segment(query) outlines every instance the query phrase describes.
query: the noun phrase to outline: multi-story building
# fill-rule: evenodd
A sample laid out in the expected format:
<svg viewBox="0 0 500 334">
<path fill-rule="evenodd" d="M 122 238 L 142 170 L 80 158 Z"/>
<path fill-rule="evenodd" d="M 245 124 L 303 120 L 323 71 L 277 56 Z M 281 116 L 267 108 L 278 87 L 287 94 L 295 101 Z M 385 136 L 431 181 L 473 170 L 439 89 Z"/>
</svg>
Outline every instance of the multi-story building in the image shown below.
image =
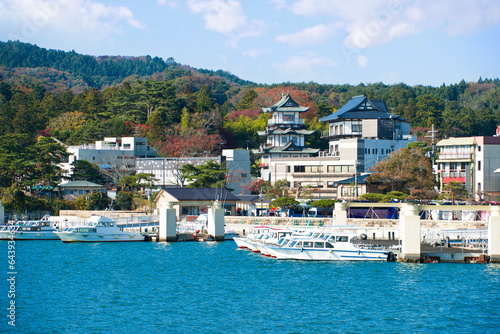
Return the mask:
<svg viewBox="0 0 500 334">
<path fill-rule="evenodd" d="M 174 157 L 166 158 L 143 158 L 137 159 L 135 169 L 137 173 L 148 173 L 153 175 L 155 179 L 153 186 L 164 188 L 179 188 L 186 185 L 180 172 L 183 165 L 187 164 L 191 164 L 195 166 L 205 164 L 209 161 L 214 161 L 219 164 L 225 162 L 228 170 L 227 180 L 229 189 L 232 189 L 234 194 L 242 194 L 249 187 L 251 182 L 250 171 L 250 158 L 248 150 L 223 150 L 221 156 Z"/>
<path fill-rule="evenodd" d="M 120 138 L 108 137 L 101 141 L 96 141 L 94 145 L 69 146 L 66 151 L 70 154 L 67 162 L 61 164 L 63 177 L 69 177 L 72 173 L 70 164 L 77 160 L 86 160 L 91 163 L 95 163 L 102 168 L 108 168 L 111 166 L 122 168 L 134 168 L 136 158 L 150 158 L 157 157 L 157 151 L 153 148 L 149 146 L 147 138 L 137 137 L 124 137 Z"/>
<path fill-rule="evenodd" d="M 381 101 L 369 101 L 366 96 L 355 96 L 346 105 L 330 115 L 319 120 L 329 123 L 329 130 L 321 135 L 329 142 L 329 150 L 314 157 L 310 155 L 320 150 L 303 148 L 301 156 L 297 152 L 284 156 L 285 150 L 280 148 L 280 152 L 273 151 L 274 147 L 263 153 L 263 160 L 266 169 L 262 175 L 263 179 L 273 181 L 285 179 L 289 182 L 291 190 L 299 193 L 309 187 L 313 199 L 324 198 L 355 198 L 367 191 L 366 180 L 367 173 L 372 166 L 399 149 L 406 147 L 408 143 L 417 139 L 409 134 L 410 130 L 409 124 L 398 116 L 390 113 L 385 103 Z M 267 134 L 267 147 L 277 143 L 276 132 L 272 132 L 269 127 L 262 135 Z M 282 110 L 275 107 L 285 104 L 282 100 L 268 110 Z M 281 122 L 278 114 L 274 119 L 269 120 L 272 124 Z M 267 157 L 266 153 L 277 153 Z"/>
<path fill-rule="evenodd" d="M 291 157 L 298 158 L 304 158 L 318 153 L 319 149 L 305 147 L 305 136 L 314 133 L 314 130 L 306 130 L 304 120 L 300 118 L 300 114 L 307 111 L 310 108 L 301 106 L 293 100 L 289 94 L 282 94 L 281 99 L 273 105 L 269 107 L 263 108 L 263 112 L 271 114 L 271 119 L 268 120 L 266 130 L 257 132 L 261 136 L 266 136 L 266 143 L 260 145 L 260 149 L 252 151 L 255 154 L 261 156 L 261 175 L 264 180 L 271 180 L 271 172 L 269 168 L 272 160 L 276 158 L 287 158 Z"/>
<path fill-rule="evenodd" d="M 410 135 L 410 124 L 397 115 L 390 113 L 384 101 L 372 101 L 363 95 L 353 97 L 345 105 L 331 115 L 319 119 L 320 122 L 329 122 L 329 130 L 321 135 L 329 141 L 329 149 L 326 155 L 340 158 L 340 160 L 353 160 L 357 162 L 359 172 L 366 172 L 373 166 L 400 148 L 405 148 L 409 142 L 416 141 L 416 137 Z"/>
<path fill-rule="evenodd" d="M 495 172 L 500 166 L 500 137 L 488 137 L 480 136 L 476 137 L 450 138 L 439 141 L 437 144 L 439 151 L 436 161 L 439 180 L 441 188 L 446 184 L 452 181 L 456 181 L 465 185 L 467 192 L 477 200 L 484 200 L 491 201 L 500 199 L 500 173 Z"/>
</svg>

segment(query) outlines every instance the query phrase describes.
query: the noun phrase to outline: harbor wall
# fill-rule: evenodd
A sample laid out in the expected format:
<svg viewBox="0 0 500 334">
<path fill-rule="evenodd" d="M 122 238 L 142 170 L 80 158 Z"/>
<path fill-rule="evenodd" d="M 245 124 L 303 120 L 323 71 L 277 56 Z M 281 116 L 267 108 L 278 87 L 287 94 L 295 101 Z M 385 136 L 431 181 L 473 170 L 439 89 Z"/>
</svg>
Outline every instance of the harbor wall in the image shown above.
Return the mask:
<svg viewBox="0 0 500 334">
<path fill-rule="evenodd" d="M 293 227 L 316 226 L 331 226 L 336 224 L 332 218 L 319 218 L 297 217 L 253 217 L 227 216 L 225 218 L 226 225 L 248 225 L 252 226 L 259 225 L 273 225 Z M 471 221 L 449 220 L 425 220 L 421 219 L 421 229 L 484 229 L 488 228 L 488 221 Z M 357 226 L 363 228 L 399 228 L 399 219 L 350 219 L 347 219 L 347 225 Z"/>
</svg>

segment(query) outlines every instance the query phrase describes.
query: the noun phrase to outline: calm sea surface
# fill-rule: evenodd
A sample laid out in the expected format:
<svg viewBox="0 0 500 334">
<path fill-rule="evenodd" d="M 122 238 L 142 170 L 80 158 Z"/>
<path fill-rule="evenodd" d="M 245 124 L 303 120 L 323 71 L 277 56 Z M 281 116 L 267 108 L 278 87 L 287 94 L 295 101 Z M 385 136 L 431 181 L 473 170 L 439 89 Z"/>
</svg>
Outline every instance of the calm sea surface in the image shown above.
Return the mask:
<svg viewBox="0 0 500 334">
<path fill-rule="evenodd" d="M 8 325 L 9 288 L 7 242 L 0 242 L 0 255 L 4 279 L 1 284 L 1 306 L 0 331 L 22 333 L 366 333 L 500 333 L 500 266 L 475 264 L 417 264 L 354 262 L 314 262 L 280 261 L 239 249 L 233 241 L 218 243 L 164 243 L 64 244 L 59 241 L 23 241 L 15 244 L 16 273 L 15 277 L 16 327 Z"/>
</svg>

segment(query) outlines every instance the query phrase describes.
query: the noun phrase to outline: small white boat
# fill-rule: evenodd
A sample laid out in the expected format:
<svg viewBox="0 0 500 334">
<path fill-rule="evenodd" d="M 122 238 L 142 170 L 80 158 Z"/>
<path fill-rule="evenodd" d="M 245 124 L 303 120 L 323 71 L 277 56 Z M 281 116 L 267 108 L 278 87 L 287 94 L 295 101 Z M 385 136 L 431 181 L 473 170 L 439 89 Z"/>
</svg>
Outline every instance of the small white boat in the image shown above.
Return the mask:
<svg viewBox="0 0 500 334">
<path fill-rule="evenodd" d="M 285 238 L 279 246 L 270 247 L 273 257 L 280 259 L 305 260 L 328 261 L 348 260 L 351 261 L 386 261 L 394 258 L 389 250 L 384 247 L 363 244 L 359 243 L 359 239 L 355 233 L 350 233 L 335 232 L 331 233 L 326 233 L 321 237 L 312 238 L 308 236 L 292 236 Z"/>
<path fill-rule="evenodd" d="M 56 223 L 49 220 L 49 216 L 45 216 L 40 220 L 23 220 L 15 221 L 5 226 L 0 229 L 0 240 L 55 240 L 59 239 L 55 233 L 57 230 Z"/>
<path fill-rule="evenodd" d="M 139 234 L 141 233 L 124 231 L 117 227 L 114 221 L 110 218 L 97 216 L 92 216 L 87 223 L 81 226 L 64 228 L 64 230 L 56 233 L 59 238 L 65 243 L 78 242 L 123 242 L 144 241 L 146 236 Z"/>
</svg>

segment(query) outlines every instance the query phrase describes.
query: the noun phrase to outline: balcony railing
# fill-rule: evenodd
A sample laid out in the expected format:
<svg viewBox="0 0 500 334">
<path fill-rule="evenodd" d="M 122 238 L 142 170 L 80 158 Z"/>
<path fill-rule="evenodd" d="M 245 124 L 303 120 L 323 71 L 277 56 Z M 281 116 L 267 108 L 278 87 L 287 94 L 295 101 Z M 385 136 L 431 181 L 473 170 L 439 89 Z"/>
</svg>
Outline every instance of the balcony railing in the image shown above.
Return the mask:
<svg viewBox="0 0 500 334">
<path fill-rule="evenodd" d="M 457 160 L 459 159 L 464 160 L 464 159 L 468 160 L 472 160 L 472 153 L 466 153 L 456 152 L 454 153 L 439 153 L 439 160 Z"/>
<path fill-rule="evenodd" d="M 460 178 L 466 177 L 466 172 L 464 171 L 442 171 L 441 173 L 442 177 Z"/>
<path fill-rule="evenodd" d="M 268 125 L 280 125 L 278 124 L 291 125 L 297 124 L 301 125 L 305 124 L 304 121 L 304 119 L 297 119 L 290 121 L 282 121 L 271 119 L 268 120 Z"/>
</svg>

